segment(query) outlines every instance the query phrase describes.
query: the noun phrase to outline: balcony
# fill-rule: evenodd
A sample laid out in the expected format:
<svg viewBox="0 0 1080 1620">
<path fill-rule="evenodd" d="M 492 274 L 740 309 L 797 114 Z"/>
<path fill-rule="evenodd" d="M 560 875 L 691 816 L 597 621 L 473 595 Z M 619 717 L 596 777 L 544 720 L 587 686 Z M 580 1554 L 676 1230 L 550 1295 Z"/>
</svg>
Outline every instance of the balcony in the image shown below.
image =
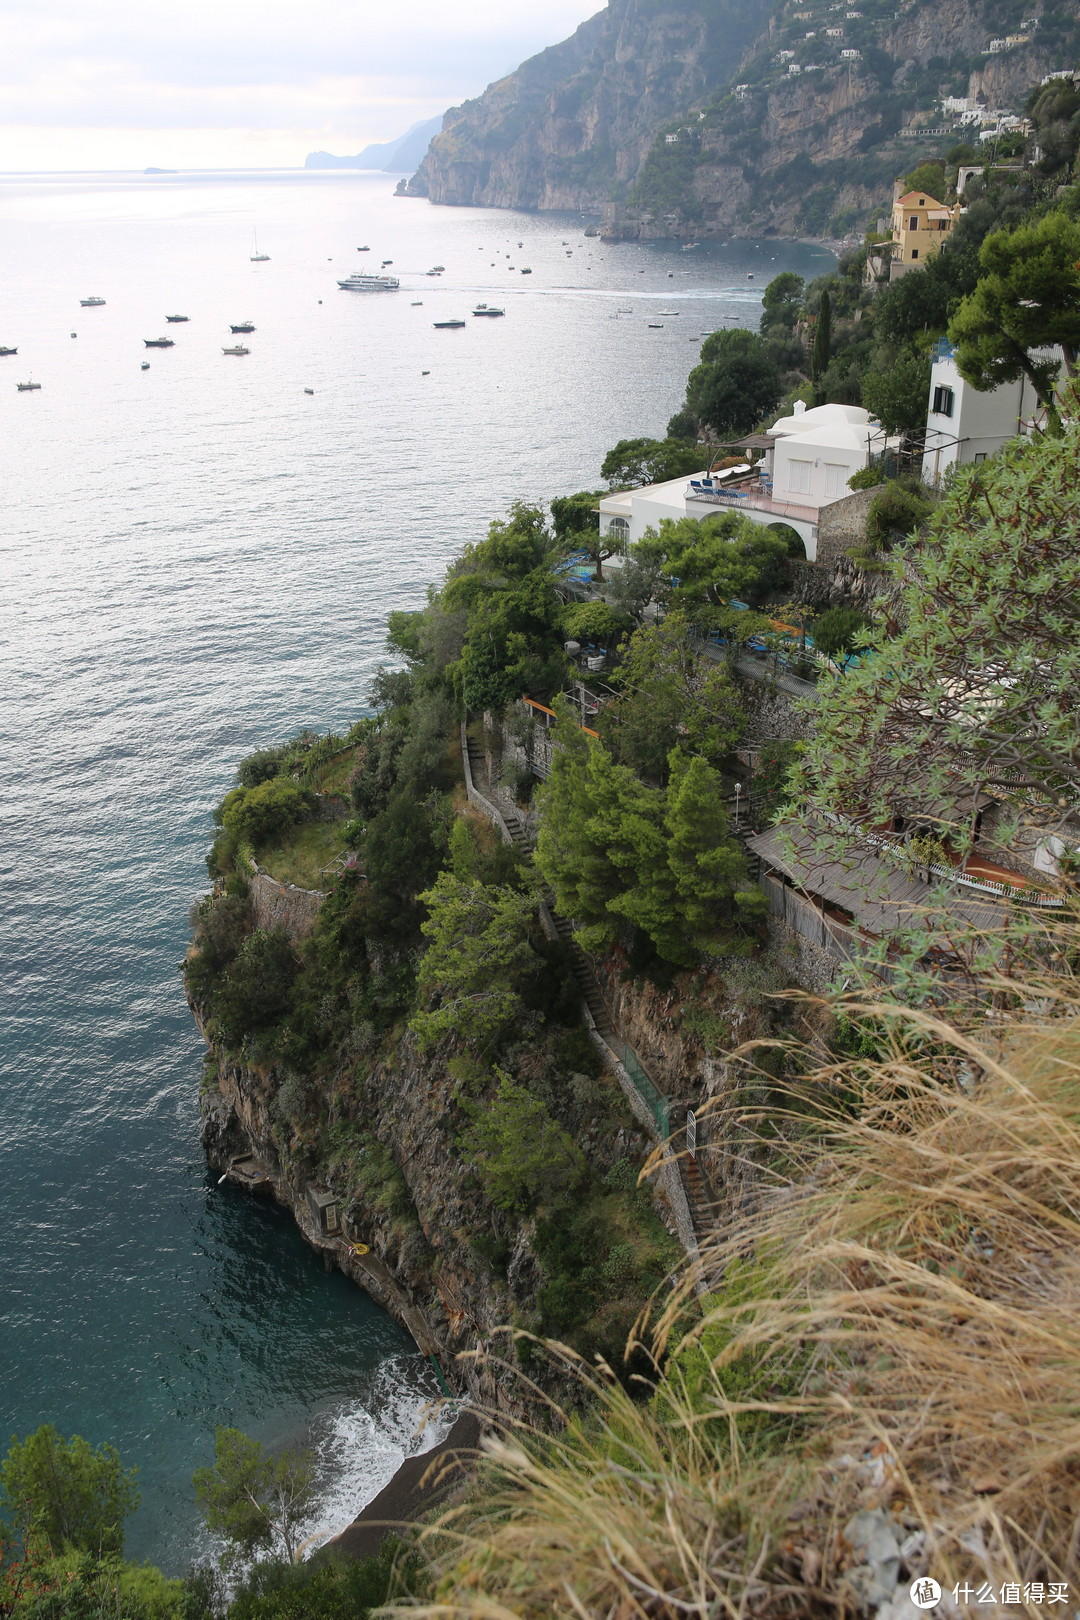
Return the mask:
<svg viewBox="0 0 1080 1620">
<path fill-rule="evenodd" d="M 761 477 L 732 488 L 709 487 L 704 480 L 690 480 L 686 500 L 737 509 L 750 509 L 779 517 L 817 524 L 820 510 L 819 506 L 777 499 L 773 496 L 771 480 Z"/>
</svg>

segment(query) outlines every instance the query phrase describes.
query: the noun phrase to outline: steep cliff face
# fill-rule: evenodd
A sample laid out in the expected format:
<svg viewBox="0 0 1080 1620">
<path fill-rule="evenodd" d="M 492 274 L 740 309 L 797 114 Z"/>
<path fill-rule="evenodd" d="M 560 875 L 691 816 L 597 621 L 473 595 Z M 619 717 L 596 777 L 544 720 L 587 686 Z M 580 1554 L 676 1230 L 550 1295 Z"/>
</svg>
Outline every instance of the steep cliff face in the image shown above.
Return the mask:
<svg viewBox="0 0 1080 1620">
<path fill-rule="evenodd" d="M 899 10 L 871 0 L 852 9 L 829 0 L 614 0 L 561 45 L 539 54 L 474 101 L 449 111 L 407 193 L 441 203 L 605 211 L 609 238 L 725 234 L 840 234 L 890 200 L 892 179 L 941 146 L 941 137 L 909 138 L 915 127 L 939 127 L 942 95 L 984 94 L 990 107 L 1017 107 L 1043 74 L 1074 59 L 1080 28 L 1073 3 L 1025 6 L 1021 0 L 905 0 Z M 1009 34 L 1016 42 L 995 55 L 988 54 L 990 39 Z"/>
<path fill-rule="evenodd" d="M 407 192 L 442 203 L 553 209 L 601 206 L 613 191 L 634 181 L 657 128 L 730 77 L 768 15 L 768 0 L 614 0 L 565 42 L 539 54 L 475 100 L 451 110 Z"/>
</svg>

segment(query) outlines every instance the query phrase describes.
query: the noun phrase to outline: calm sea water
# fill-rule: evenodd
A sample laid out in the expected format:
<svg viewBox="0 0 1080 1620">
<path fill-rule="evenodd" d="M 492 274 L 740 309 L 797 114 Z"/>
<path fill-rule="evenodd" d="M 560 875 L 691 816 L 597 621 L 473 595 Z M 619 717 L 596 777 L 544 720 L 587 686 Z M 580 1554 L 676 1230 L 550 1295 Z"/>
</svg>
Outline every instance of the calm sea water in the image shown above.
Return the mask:
<svg viewBox="0 0 1080 1620">
<path fill-rule="evenodd" d="M 272 1441 L 312 1437 L 325 1464 L 320 1525 L 344 1524 L 401 1461 L 432 1381 L 411 1340 L 360 1292 L 308 1253 L 286 1216 L 208 1178 L 196 1137 L 201 1052 L 178 977 L 190 905 L 204 887 L 209 812 L 244 753 L 305 725 L 342 727 L 362 712 L 388 609 L 418 605 L 450 556 L 512 502 L 595 485 L 603 452 L 621 436 L 663 432 L 704 332 L 722 324 L 756 324 L 764 284 L 783 268 L 818 275 L 833 261 L 821 248 L 763 242 L 692 250 L 600 245 L 574 218 L 446 209 L 394 198 L 386 176 L 290 175 L 0 177 L 0 342 L 20 352 L 0 362 L 0 1073 L 0 1438 L 50 1420 L 97 1443 L 108 1438 L 141 1472 L 143 1504 L 129 1531 L 129 1550 L 178 1571 L 204 1548 L 188 1481 L 225 1422 Z M 388 258 L 403 284 L 397 295 L 344 294 L 334 278 Z M 254 321 L 246 358 L 223 357 L 231 322 Z M 472 319 L 478 300 L 505 306 L 503 320 Z M 462 314 L 463 331 L 433 331 L 432 320 Z M 142 340 L 167 332 L 176 348 L 144 351 Z M 270 263 L 249 262 L 253 227 Z M 42 391 L 18 394 L 14 383 L 32 376 Z"/>
</svg>

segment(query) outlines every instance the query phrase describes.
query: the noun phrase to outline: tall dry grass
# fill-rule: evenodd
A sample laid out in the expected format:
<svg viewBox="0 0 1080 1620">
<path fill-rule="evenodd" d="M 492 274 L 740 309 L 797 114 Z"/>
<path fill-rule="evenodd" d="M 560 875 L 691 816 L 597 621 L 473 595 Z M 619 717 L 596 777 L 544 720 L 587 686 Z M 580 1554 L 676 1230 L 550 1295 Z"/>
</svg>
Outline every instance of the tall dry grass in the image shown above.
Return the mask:
<svg viewBox="0 0 1080 1620">
<path fill-rule="evenodd" d="M 962 1030 L 944 1020 L 888 1006 L 863 1009 L 889 1025 L 880 1059 L 819 1062 L 789 1092 L 782 1161 L 776 1153 L 776 1107 L 768 1110 L 772 1179 L 755 1215 L 717 1233 L 709 1273 L 725 1279 L 698 1312 L 689 1279 L 642 1334 L 668 1368 L 651 1399 L 633 1398 L 599 1371 L 578 1369 L 594 1396 L 591 1415 L 551 1436 L 497 1423 L 481 1494 L 423 1533 L 436 1576 L 422 1615 L 496 1620 L 572 1616 L 611 1620 L 874 1613 L 851 1570 L 858 1559 L 843 1530 L 859 1510 L 883 1517 L 904 1547 L 900 1579 L 931 1572 L 948 1591 L 957 1582 L 1071 1582 L 1070 1614 L 1080 1595 L 1080 997 L 1069 978 L 1026 990 L 1028 1010 Z"/>
</svg>

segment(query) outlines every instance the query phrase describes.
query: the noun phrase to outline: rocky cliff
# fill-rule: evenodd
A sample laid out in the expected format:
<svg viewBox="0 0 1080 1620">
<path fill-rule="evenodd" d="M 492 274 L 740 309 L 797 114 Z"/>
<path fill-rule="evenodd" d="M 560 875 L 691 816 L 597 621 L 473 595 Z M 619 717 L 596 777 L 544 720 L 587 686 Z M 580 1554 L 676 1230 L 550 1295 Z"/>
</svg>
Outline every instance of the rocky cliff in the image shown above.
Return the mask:
<svg viewBox="0 0 1080 1620">
<path fill-rule="evenodd" d="M 475 100 L 450 110 L 407 192 L 441 203 L 553 209 L 600 207 L 612 193 L 634 182 L 658 128 L 728 79 L 768 17 L 767 0 L 612 0 L 604 10 L 581 26 L 570 39 L 537 55 Z"/>
<path fill-rule="evenodd" d="M 898 11 L 882 0 L 865 0 L 857 9 L 826 0 L 610 0 L 609 6 L 560 45 L 542 53 L 471 102 L 450 110 L 406 193 L 441 203 L 604 212 L 609 238 L 778 233 L 838 234 L 866 222 L 890 200 L 893 177 L 961 139 L 961 130 L 942 137 L 941 96 L 982 95 L 990 108 L 1017 108 L 1044 73 L 1074 62 L 1080 39 L 1076 2 L 1025 6 L 1022 0 L 905 0 Z M 989 54 L 990 41 L 1007 39 L 1009 48 Z"/>
</svg>

